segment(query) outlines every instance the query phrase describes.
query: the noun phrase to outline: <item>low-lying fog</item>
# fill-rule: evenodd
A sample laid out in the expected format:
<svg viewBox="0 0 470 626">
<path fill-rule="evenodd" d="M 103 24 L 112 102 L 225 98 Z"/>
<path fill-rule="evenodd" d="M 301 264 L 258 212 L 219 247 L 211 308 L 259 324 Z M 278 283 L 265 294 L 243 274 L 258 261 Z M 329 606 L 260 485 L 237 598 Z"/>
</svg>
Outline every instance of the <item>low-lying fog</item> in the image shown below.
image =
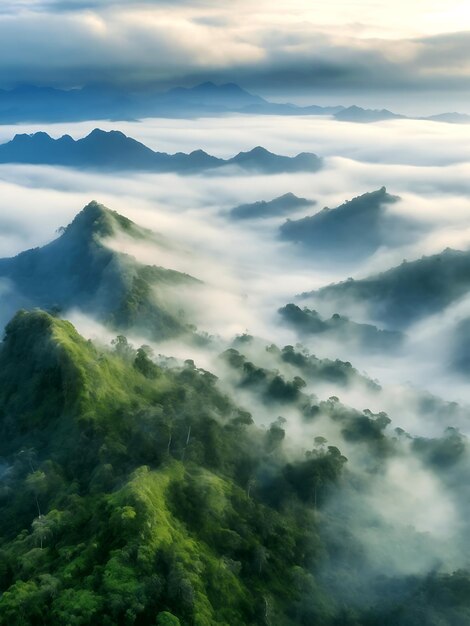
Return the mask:
<svg viewBox="0 0 470 626">
<path fill-rule="evenodd" d="M 148 120 L 132 123 L 86 123 L 45 126 L 0 126 L 0 140 L 8 140 L 17 132 L 47 131 L 55 138 L 67 132 L 77 139 L 96 127 L 118 129 L 157 150 L 172 152 L 204 149 L 215 155 L 227 157 L 260 144 L 276 153 L 292 155 L 302 151 L 314 151 L 325 159 L 324 168 L 316 173 L 261 176 L 219 170 L 199 175 L 150 174 L 89 172 L 55 167 L 14 165 L 0 165 L 0 257 L 11 256 L 27 248 L 45 244 L 93 198 L 140 224 L 164 235 L 167 247 L 137 242 L 124 235 L 108 243 L 112 248 L 134 255 L 139 261 L 183 271 L 203 280 L 204 288 L 180 294 L 200 329 L 218 337 L 212 349 L 198 348 L 176 341 L 151 345 L 157 354 L 194 359 L 197 365 L 221 374 L 221 384 L 262 423 L 268 424 L 279 415 L 254 396 L 236 389 L 233 375 L 224 370 L 217 356 L 235 335 L 247 332 L 279 346 L 297 344 L 298 336 L 282 323 L 277 311 L 299 294 L 348 277 L 362 277 L 449 247 L 466 248 L 470 242 L 470 127 L 408 120 L 365 125 L 344 123 L 313 117 L 281 118 L 234 116 L 197 120 Z M 285 408 L 291 442 L 300 449 L 309 448 L 316 434 L 325 436 L 331 444 L 340 446 L 364 486 L 362 495 L 342 490 L 327 506 L 332 519 L 346 515 L 350 531 L 366 550 L 370 564 L 363 576 L 366 589 L 368 576 L 390 569 L 406 575 L 430 571 L 440 562 L 448 569 L 465 566 L 464 549 L 468 526 L 465 499 L 448 492 L 442 479 L 411 452 L 405 439 L 399 455 L 385 461 L 382 470 L 372 474 L 364 464 L 368 453 L 342 439 L 340 425 L 325 415 L 306 425 L 295 407 Z M 423 413 L 418 388 L 436 392 L 446 400 L 470 402 L 467 381 L 454 375 L 449 366 L 447 350 L 455 324 L 470 312 L 469 302 L 461 302 L 409 329 L 407 343 L 397 354 L 366 354 L 337 342 L 309 338 L 301 341 L 316 356 L 348 360 L 385 387 L 377 394 L 359 382 L 345 389 L 309 380 L 304 391 L 325 400 L 336 391 L 342 402 L 360 410 L 387 411 L 393 421 L 387 431 L 390 438 L 398 425 L 417 437 L 440 437 L 448 425 L 470 432 L 465 410 L 448 416 L 438 408 Z M 286 217 L 252 220 L 230 220 L 228 210 L 240 204 L 272 199 L 288 192 L 316 201 L 316 206 L 301 209 L 288 217 L 302 217 L 384 186 L 402 201 L 387 206 L 386 212 L 414 221 L 417 234 L 411 244 L 408 236 L 356 263 L 318 262 L 293 244 L 280 240 L 278 229 Z M 109 344 L 113 334 L 76 310 L 66 314 L 84 335 Z M 281 363 L 270 364 L 266 351 L 256 349 L 250 357 L 259 367 L 277 367 L 288 378 L 296 374 Z M 133 345 L 149 343 L 147 338 L 130 336 Z M 408 530 L 412 527 L 426 535 L 417 537 Z M 402 552 L 397 553 L 394 546 L 398 537 Z"/>
<path fill-rule="evenodd" d="M 323 117 L 285 117 L 236 115 L 221 118 L 189 120 L 151 119 L 135 122 L 87 122 L 71 124 L 0 126 L 0 141 L 8 141 L 15 133 L 45 130 L 55 138 L 67 132 L 77 139 L 98 126 L 104 129 L 119 129 L 156 150 L 173 152 L 201 149 L 224 158 L 260 144 L 275 153 L 292 155 L 304 150 L 314 152 L 325 158 L 324 168 L 317 173 L 288 174 L 263 176 L 220 171 L 196 175 L 116 173 L 93 173 L 70 169 L 42 166 L 0 165 L 0 257 L 9 256 L 52 239 L 60 226 L 66 225 L 91 198 L 166 236 L 176 246 L 163 252 L 147 246 L 135 246 L 125 239 L 114 241 L 112 245 L 136 256 L 139 260 L 188 272 L 207 284 L 199 305 L 202 329 L 227 337 L 247 331 L 281 344 L 297 342 L 293 332 L 279 324 L 277 310 L 299 294 L 348 277 L 362 277 L 422 256 L 442 251 L 447 246 L 465 249 L 470 241 L 470 126 L 405 120 L 367 124 L 340 123 Z M 420 227 L 418 240 L 380 249 L 369 258 L 355 264 L 317 263 L 290 243 L 280 241 L 277 230 L 286 217 L 243 221 L 229 220 L 226 211 L 239 204 L 272 199 L 287 192 L 316 201 L 316 206 L 294 212 L 288 217 L 300 217 L 316 212 L 325 206 L 334 207 L 351 198 L 384 186 L 390 193 L 402 197 L 399 203 L 387 206 L 387 212 L 413 219 Z M 437 391 L 449 399 L 470 398 L 465 385 L 448 376 L 445 360 L 429 359 L 429 352 L 442 350 L 448 339 L 441 318 L 432 320 L 416 329 L 408 350 L 394 358 L 382 354 L 374 359 L 350 352 L 342 346 L 325 346 L 312 340 L 306 345 L 321 356 L 348 358 L 381 382 L 412 383 Z"/>
</svg>

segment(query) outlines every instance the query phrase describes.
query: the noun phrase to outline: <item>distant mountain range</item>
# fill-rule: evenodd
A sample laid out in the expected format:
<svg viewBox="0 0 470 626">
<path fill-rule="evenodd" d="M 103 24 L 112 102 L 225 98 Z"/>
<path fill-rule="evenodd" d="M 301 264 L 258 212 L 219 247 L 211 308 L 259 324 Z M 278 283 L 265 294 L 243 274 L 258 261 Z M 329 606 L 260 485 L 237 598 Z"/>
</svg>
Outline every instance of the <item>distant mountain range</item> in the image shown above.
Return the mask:
<svg viewBox="0 0 470 626">
<path fill-rule="evenodd" d="M 233 83 L 216 85 L 210 81 L 191 88 L 177 87 L 165 92 L 154 91 L 130 92 L 103 86 L 87 86 L 80 89 L 65 90 L 27 85 L 21 86 L 9 91 L 0 90 L 0 123 L 74 121 L 96 119 L 127 120 L 154 117 L 184 118 L 202 116 L 215 116 L 232 112 L 239 112 L 256 114 L 296 115 L 300 114 L 315 115 L 333 115 L 344 108 L 339 106 L 331 107 L 301 107 L 291 104 L 278 104 L 269 102 L 261 97 L 250 93 Z"/>
<path fill-rule="evenodd" d="M 150 90 L 129 92 L 113 87 L 95 85 L 70 90 L 24 85 L 11 90 L 0 90 L 0 124 L 10 124 L 24 122 L 52 122 L 108 119 L 113 120 L 127 120 L 154 117 L 185 118 L 222 115 L 229 113 L 239 113 L 265 115 L 327 115 L 343 121 L 366 123 L 407 117 L 387 110 L 364 109 L 356 106 L 300 106 L 289 103 L 274 103 L 247 91 L 233 83 L 218 85 L 211 82 L 206 82 L 191 88 L 177 87 L 165 92 Z M 421 119 L 451 123 L 470 123 L 470 115 L 455 113 L 444 113 Z"/>
<path fill-rule="evenodd" d="M 373 253 L 381 246 L 401 243 L 413 236 L 416 226 L 409 221 L 387 213 L 387 206 L 396 203 L 399 198 L 388 193 L 385 187 L 381 189 L 361 195 L 333 209 L 326 207 L 314 215 L 295 220 L 288 219 L 280 228 L 281 237 L 285 240 L 301 245 L 303 250 L 313 257 L 336 262 L 354 260 L 366 257 Z"/>
<path fill-rule="evenodd" d="M 290 192 L 269 201 L 261 201 L 240 205 L 234 208 L 229 212 L 229 216 L 233 219 L 238 220 L 265 218 L 281 216 L 306 206 L 312 206 L 317 203 L 313 200 L 301 198 Z"/>
<path fill-rule="evenodd" d="M 175 287 L 179 289 L 186 285 L 196 285 L 200 282 L 188 275 L 161 267 L 141 265 L 131 256 L 113 250 L 106 245 L 106 240 L 119 235 L 125 235 L 138 242 L 146 241 L 157 245 L 158 241 L 153 233 L 139 227 L 126 218 L 95 202 L 91 202 L 75 218 L 59 237 L 44 247 L 25 251 L 12 258 L 0 259 L 0 278 L 3 288 L 0 297 L 2 324 L 16 309 L 37 307 L 56 312 L 64 312 L 73 308 L 94 316 L 114 329 L 122 331 L 132 329 L 151 334 L 153 338 L 166 338 L 190 332 L 182 313 L 171 308 L 162 294 Z"/>
<path fill-rule="evenodd" d="M 334 115 L 335 119 L 342 121 L 364 123 L 368 123 L 380 121 L 384 121 L 394 119 L 405 119 L 406 116 L 394 113 L 386 109 L 378 110 L 366 109 L 356 106 L 350 106 L 352 107 L 345 108 Z"/>
<path fill-rule="evenodd" d="M 247 152 L 242 152 L 229 159 L 223 159 L 212 156 L 201 150 L 186 153 L 169 154 L 155 151 L 118 131 L 104 131 L 96 128 L 86 137 L 76 140 L 67 134 L 56 140 L 43 131 L 32 134 L 18 134 L 10 141 L 0 145 L 0 163 L 19 163 L 52 165 L 114 170 L 133 170 L 159 172 L 193 173 L 218 168 L 230 166 L 254 173 L 271 174 L 306 171 L 312 172 L 321 169 L 322 159 L 313 153 L 302 153 L 292 157 L 276 155 L 261 147 L 257 147 Z"/>
</svg>

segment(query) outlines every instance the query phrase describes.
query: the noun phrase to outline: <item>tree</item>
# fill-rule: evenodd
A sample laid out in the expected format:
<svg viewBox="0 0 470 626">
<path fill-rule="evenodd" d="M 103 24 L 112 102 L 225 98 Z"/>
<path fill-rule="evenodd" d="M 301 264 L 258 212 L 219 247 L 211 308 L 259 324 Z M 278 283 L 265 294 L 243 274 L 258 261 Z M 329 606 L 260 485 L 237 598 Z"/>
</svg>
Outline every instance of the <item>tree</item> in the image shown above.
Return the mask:
<svg viewBox="0 0 470 626">
<path fill-rule="evenodd" d="M 278 419 L 270 425 L 270 427 L 266 434 L 266 448 L 270 453 L 280 447 L 285 437 L 285 431 L 283 427 L 286 422 L 285 418 L 278 417 Z"/>
<path fill-rule="evenodd" d="M 127 338 L 123 335 L 119 335 L 111 341 L 112 346 L 113 345 L 116 352 L 119 356 L 127 360 L 131 360 L 135 352 L 132 346 L 128 342 Z"/>
<path fill-rule="evenodd" d="M 170 612 L 165 611 L 159 613 L 157 617 L 157 626 L 180 626 L 180 620 Z"/>
<path fill-rule="evenodd" d="M 263 569 L 267 563 L 269 558 L 269 554 L 266 548 L 259 543 L 255 548 L 253 557 L 254 565 L 258 575 L 260 575 Z"/>
<path fill-rule="evenodd" d="M 43 545 L 45 541 L 51 537 L 53 533 L 53 528 L 54 522 L 48 516 L 40 515 L 32 523 L 33 537 L 37 540 L 39 544 L 41 549 L 43 549 Z"/>
<path fill-rule="evenodd" d="M 36 465 L 37 453 L 34 448 L 26 448 L 19 451 L 17 456 L 19 460 L 24 461 L 28 466 L 33 474 L 36 470 Z"/>
<path fill-rule="evenodd" d="M 155 379 L 158 375 L 158 368 L 156 364 L 150 359 L 149 351 L 147 346 L 141 346 L 138 350 L 134 362 L 134 367 L 139 371 L 147 378 L 151 379 Z"/>
<path fill-rule="evenodd" d="M 66 624 L 72 626 L 83 626 L 94 623 L 99 623 L 93 619 L 101 608 L 102 603 L 102 599 L 92 591 L 84 589 L 65 589 L 53 603 L 53 614 L 60 624 Z"/>
<path fill-rule="evenodd" d="M 39 502 L 40 496 L 45 494 L 47 490 L 47 481 L 45 473 L 41 470 L 37 470 L 27 476 L 26 481 L 26 487 L 32 492 L 34 496 L 39 517 L 41 517 L 41 508 Z"/>
</svg>

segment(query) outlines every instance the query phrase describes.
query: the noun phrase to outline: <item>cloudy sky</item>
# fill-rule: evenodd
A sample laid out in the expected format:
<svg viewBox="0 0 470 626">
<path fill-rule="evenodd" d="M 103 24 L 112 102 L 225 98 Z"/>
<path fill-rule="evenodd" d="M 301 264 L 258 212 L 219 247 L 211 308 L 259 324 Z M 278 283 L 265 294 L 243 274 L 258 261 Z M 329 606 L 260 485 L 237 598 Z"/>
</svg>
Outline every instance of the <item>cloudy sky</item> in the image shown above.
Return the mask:
<svg viewBox="0 0 470 626">
<path fill-rule="evenodd" d="M 234 81 L 265 95 L 300 97 L 304 95 L 359 93 L 365 90 L 376 93 L 435 92 L 462 100 L 470 87 L 470 5 L 460 0 L 331 0 L 319 2 L 304 0 L 176 0 L 149 0 L 142 2 L 130 0 L 2 0 L 0 4 L 0 86 L 9 88 L 22 82 L 70 87 L 95 82 L 161 87 L 178 84 L 194 84 L 205 80 Z"/>
</svg>

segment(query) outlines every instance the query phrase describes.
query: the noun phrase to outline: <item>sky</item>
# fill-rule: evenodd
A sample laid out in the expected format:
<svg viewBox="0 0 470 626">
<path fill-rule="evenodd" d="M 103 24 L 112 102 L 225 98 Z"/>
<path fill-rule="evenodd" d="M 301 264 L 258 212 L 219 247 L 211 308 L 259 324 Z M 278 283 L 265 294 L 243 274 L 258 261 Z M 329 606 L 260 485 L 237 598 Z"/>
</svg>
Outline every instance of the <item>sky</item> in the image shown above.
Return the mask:
<svg viewBox="0 0 470 626">
<path fill-rule="evenodd" d="M 179 84 L 189 85 L 208 80 L 219 82 L 233 81 L 264 95 L 294 100 L 315 95 L 333 97 L 348 94 L 375 93 L 379 104 L 384 100 L 384 94 L 427 94 L 431 93 L 456 103 L 463 103 L 470 88 L 470 63 L 467 52 L 470 47 L 470 4 L 457 0 L 331 0 L 324 2 L 301 0 L 222 0 L 209 2 L 204 0 L 149 0 L 142 2 L 127 0 L 3 0 L 0 4 L 0 86 L 7 88 L 24 83 L 69 87 L 92 83 L 117 84 L 126 88 L 162 88 Z"/>
</svg>

